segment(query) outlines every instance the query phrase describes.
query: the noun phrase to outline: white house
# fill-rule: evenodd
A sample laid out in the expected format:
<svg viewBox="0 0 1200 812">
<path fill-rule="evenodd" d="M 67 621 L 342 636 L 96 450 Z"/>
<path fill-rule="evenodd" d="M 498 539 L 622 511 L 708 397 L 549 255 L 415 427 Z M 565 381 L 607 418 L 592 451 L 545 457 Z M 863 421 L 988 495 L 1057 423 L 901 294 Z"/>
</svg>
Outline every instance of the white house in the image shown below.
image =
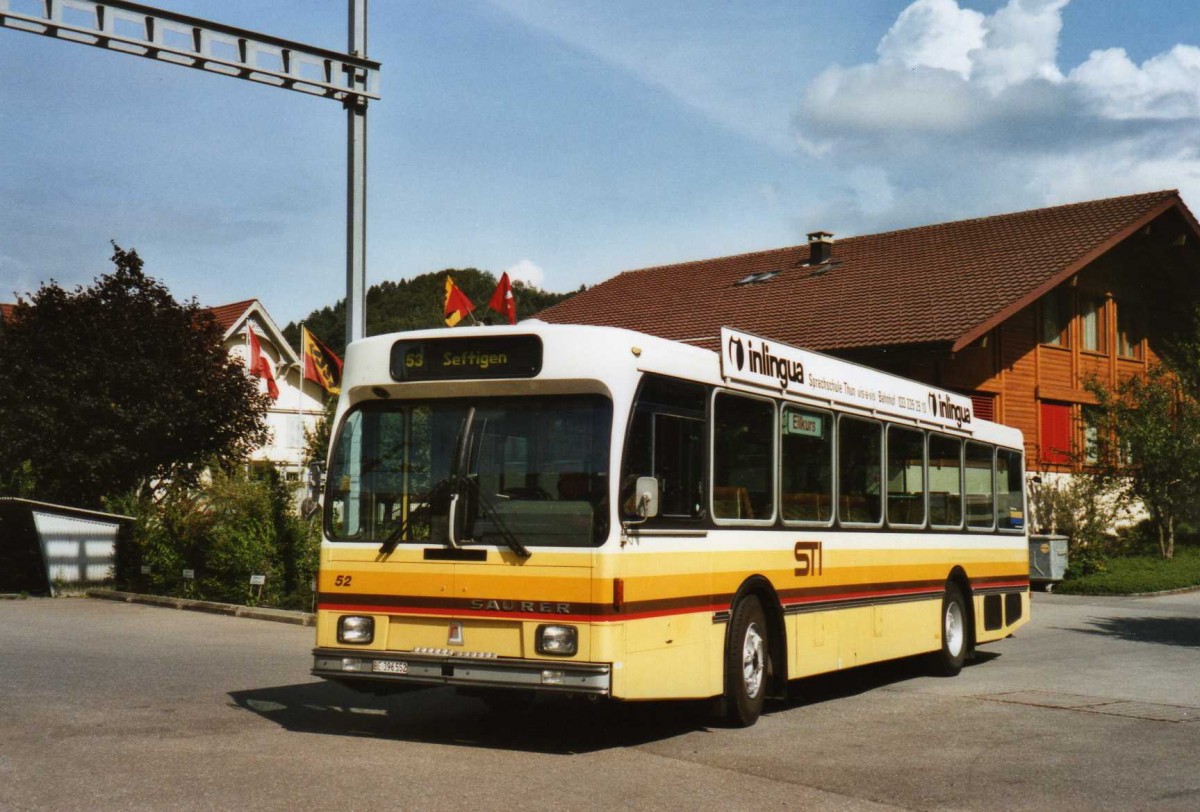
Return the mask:
<svg viewBox="0 0 1200 812">
<path fill-rule="evenodd" d="M 320 385 L 303 377 L 303 361 L 285 340 L 279 328 L 258 300 L 252 299 L 208 308 L 224 332 L 225 345 L 230 354 L 249 368 L 250 356 L 248 326 L 253 329 L 278 388 L 278 395 L 269 408 L 267 420 L 271 435 L 269 441 L 252 455 L 253 461 L 274 463 L 290 482 L 304 482 L 303 461 L 305 430 L 312 431 L 323 413 L 326 393 Z M 268 391 L 267 381 L 261 378 L 257 381 L 261 391 Z"/>
</svg>

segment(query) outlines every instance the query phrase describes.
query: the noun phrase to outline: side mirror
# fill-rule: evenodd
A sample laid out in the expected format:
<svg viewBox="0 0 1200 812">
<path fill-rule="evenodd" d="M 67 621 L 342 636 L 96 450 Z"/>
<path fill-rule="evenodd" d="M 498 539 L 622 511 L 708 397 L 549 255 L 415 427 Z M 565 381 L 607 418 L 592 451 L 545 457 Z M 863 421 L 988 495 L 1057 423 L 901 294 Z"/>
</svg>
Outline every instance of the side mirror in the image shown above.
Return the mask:
<svg viewBox="0 0 1200 812">
<path fill-rule="evenodd" d="M 311 497 L 315 499 L 319 497 L 323 489 L 324 479 L 324 464 L 320 462 L 311 462 L 308 468 L 307 477 L 307 484 Z"/>
<path fill-rule="evenodd" d="M 635 508 L 637 513 L 643 520 L 657 516 L 659 511 L 659 503 L 660 493 L 658 480 L 654 477 L 639 477 L 636 482 L 635 491 Z"/>
</svg>

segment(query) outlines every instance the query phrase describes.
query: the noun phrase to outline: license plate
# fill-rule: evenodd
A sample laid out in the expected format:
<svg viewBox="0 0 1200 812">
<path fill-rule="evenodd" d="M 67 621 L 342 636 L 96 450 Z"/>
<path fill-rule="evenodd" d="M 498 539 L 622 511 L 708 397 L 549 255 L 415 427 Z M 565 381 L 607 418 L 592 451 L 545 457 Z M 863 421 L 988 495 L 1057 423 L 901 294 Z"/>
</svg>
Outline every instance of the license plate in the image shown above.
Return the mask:
<svg viewBox="0 0 1200 812">
<path fill-rule="evenodd" d="M 372 664 L 372 671 L 378 673 L 387 673 L 404 675 L 408 673 L 408 663 L 402 661 L 380 660 L 375 660 Z"/>
</svg>

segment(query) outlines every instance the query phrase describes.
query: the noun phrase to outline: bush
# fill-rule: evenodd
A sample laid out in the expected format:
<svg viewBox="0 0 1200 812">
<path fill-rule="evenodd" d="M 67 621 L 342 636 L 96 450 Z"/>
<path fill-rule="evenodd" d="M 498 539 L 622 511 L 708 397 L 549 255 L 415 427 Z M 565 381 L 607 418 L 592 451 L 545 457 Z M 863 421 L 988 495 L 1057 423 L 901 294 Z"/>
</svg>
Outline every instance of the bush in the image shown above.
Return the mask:
<svg viewBox="0 0 1200 812">
<path fill-rule="evenodd" d="M 138 591 L 238 603 L 244 602 L 293 608 L 311 608 L 311 583 L 316 571 L 320 537 L 317 523 L 300 519 L 294 511 L 289 491 L 276 470 L 270 468 L 248 473 L 241 469 L 230 472 L 214 470 L 209 480 L 194 489 L 174 488 L 159 501 L 131 496 L 109 500 L 109 509 L 133 515 L 135 521 L 126 543 L 118 553 L 117 581 Z M 249 587 L 250 575 L 266 575 L 262 589 Z M 195 580 L 183 579 L 184 568 L 195 571 Z M 144 565 L 150 566 L 150 574 L 141 573 Z"/>
<path fill-rule="evenodd" d="M 1086 474 L 1075 474 L 1066 476 L 1049 475 L 1032 478 L 1028 485 L 1029 503 L 1033 521 L 1033 532 L 1047 534 L 1062 534 L 1068 537 L 1068 567 L 1065 577 L 1069 579 L 1106 571 L 1109 557 L 1122 553 L 1126 542 L 1111 529 L 1129 515 L 1118 494 L 1104 479 Z"/>
</svg>

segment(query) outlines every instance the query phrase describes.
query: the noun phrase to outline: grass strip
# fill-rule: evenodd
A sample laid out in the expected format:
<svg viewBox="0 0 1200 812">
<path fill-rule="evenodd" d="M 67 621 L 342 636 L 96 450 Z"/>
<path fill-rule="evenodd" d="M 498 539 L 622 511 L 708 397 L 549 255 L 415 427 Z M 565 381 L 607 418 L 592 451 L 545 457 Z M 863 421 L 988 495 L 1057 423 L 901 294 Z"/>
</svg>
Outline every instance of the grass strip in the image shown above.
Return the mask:
<svg viewBox="0 0 1200 812">
<path fill-rule="evenodd" d="M 1066 580 L 1055 586 L 1055 593 L 1085 595 L 1125 595 L 1166 591 L 1200 586 L 1200 548 L 1177 548 L 1173 560 L 1164 560 L 1156 556 L 1134 556 L 1109 558 L 1106 563 L 1106 571 Z"/>
</svg>

